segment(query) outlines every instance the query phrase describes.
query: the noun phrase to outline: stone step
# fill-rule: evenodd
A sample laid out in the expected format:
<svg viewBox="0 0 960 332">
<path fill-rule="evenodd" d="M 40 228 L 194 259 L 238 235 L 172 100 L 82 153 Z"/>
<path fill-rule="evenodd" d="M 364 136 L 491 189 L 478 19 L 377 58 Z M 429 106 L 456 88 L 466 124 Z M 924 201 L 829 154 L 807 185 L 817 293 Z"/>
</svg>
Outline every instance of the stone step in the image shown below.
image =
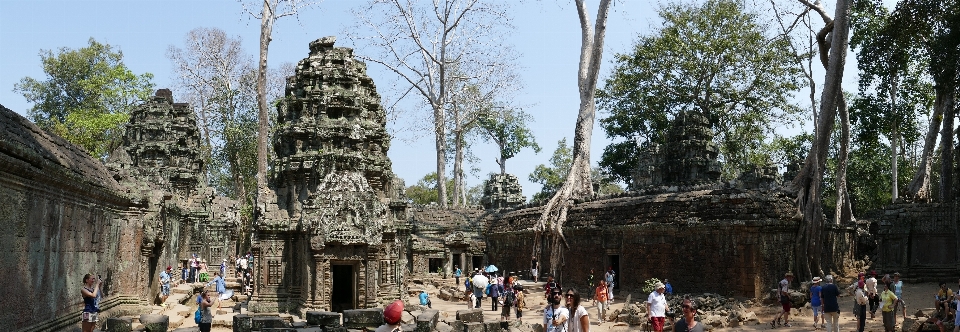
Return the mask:
<svg viewBox="0 0 960 332">
<path fill-rule="evenodd" d="M 182 316 L 178 315 L 169 315 L 169 322 L 168 329 L 174 329 L 180 327 L 184 322 L 186 318 Z"/>
<path fill-rule="evenodd" d="M 171 296 L 173 296 L 173 294 L 192 294 L 194 290 L 193 286 L 189 284 L 182 284 L 176 286 L 171 289 Z"/>
<path fill-rule="evenodd" d="M 237 314 L 233 313 L 227 313 L 229 314 L 215 315 L 212 323 L 212 327 L 224 327 L 231 328 L 233 323 L 233 317 Z"/>
</svg>

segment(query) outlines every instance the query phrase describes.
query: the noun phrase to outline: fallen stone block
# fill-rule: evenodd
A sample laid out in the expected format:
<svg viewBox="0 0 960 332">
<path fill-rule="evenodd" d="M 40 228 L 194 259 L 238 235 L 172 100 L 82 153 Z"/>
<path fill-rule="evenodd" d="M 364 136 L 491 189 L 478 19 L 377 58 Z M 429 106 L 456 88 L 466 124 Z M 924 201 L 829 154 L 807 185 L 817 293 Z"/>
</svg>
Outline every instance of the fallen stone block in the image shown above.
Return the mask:
<svg viewBox="0 0 960 332">
<path fill-rule="evenodd" d="M 178 328 L 172 331 L 175 332 L 200 332 L 200 331 L 198 327 L 194 326 L 195 327 L 190 327 Z"/>
<path fill-rule="evenodd" d="M 297 322 L 295 322 L 291 323 L 291 327 L 297 329 L 306 327 L 309 325 L 305 322 L 301 321 Z"/>
<path fill-rule="evenodd" d="M 427 310 L 420 314 L 416 318 L 416 332 L 430 332 L 434 330 L 437 324 L 439 316 L 439 310 Z"/>
<path fill-rule="evenodd" d="M 306 327 L 304 328 L 299 328 L 295 331 L 300 332 L 324 332 L 323 328 L 317 327 Z"/>
<path fill-rule="evenodd" d="M 488 320 L 483 322 L 485 332 L 501 332 L 501 322 L 497 320 Z"/>
<path fill-rule="evenodd" d="M 169 323 L 168 328 L 173 329 L 180 327 L 183 323 L 185 319 L 184 317 L 177 315 L 171 315 L 173 316 L 168 316 L 169 318 Z"/>
<path fill-rule="evenodd" d="M 468 309 L 464 310 L 458 310 L 457 312 L 456 319 L 464 322 L 465 323 L 471 323 L 469 322 L 479 323 L 483 321 L 483 313 L 482 309 Z"/>
<path fill-rule="evenodd" d="M 414 332 L 416 329 L 416 324 L 401 324 L 400 327 L 401 331 L 406 332 Z"/>
<path fill-rule="evenodd" d="M 308 325 L 315 326 L 331 326 L 329 327 L 337 326 L 341 326 L 340 321 L 341 315 L 335 312 L 317 311 L 307 311 L 306 314 L 306 320 Z"/>
<path fill-rule="evenodd" d="M 266 328 L 283 328 L 288 327 L 285 321 L 281 317 L 277 316 L 255 316 L 252 320 L 252 330 L 257 330 L 261 331 Z"/>
<path fill-rule="evenodd" d="M 150 332 L 167 332 L 169 325 L 169 315 L 162 315 L 143 314 L 139 316 L 139 323 L 143 325 L 145 331 Z"/>
<path fill-rule="evenodd" d="M 231 313 L 224 315 L 218 315 L 214 317 L 211 326 L 214 327 L 231 328 L 233 323 L 233 318 L 236 314 Z"/>
<path fill-rule="evenodd" d="M 452 329 L 452 331 L 457 332 L 461 332 L 465 330 L 464 322 L 460 320 L 453 320 L 455 321 L 447 322 L 447 323 Z"/>
<path fill-rule="evenodd" d="M 383 308 L 376 308 L 372 309 L 343 310 L 343 326 L 349 329 L 361 329 L 365 327 L 371 327 L 375 329 L 384 323 L 383 318 Z"/>
<path fill-rule="evenodd" d="M 449 324 L 442 322 L 438 322 L 435 328 L 437 332 L 452 332 L 454 329 Z"/>
<path fill-rule="evenodd" d="M 252 329 L 252 316 L 244 314 L 238 314 L 233 317 L 233 325 L 232 323 L 233 332 L 250 332 Z"/>
<path fill-rule="evenodd" d="M 477 322 L 467 322 L 469 323 L 464 323 L 464 332 L 485 332 L 484 325 L 483 323 Z"/>
<path fill-rule="evenodd" d="M 132 331 L 132 319 L 123 317 L 112 317 L 105 320 L 103 332 L 128 332 Z"/>
</svg>

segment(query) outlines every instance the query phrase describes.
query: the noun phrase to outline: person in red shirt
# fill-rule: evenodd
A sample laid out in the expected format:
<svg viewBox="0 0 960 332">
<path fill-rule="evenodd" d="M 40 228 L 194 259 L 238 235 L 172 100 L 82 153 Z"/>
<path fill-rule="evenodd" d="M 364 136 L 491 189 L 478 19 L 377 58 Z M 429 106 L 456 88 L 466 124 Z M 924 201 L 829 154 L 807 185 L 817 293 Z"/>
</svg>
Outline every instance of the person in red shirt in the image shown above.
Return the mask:
<svg viewBox="0 0 960 332">
<path fill-rule="evenodd" d="M 601 324 L 605 322 L 605 317 L 606 312 L 609 308 L 608 301 L 608 291 L 605 280 L 600 280 L 598 285 L 595 290 L 595 294 L 594 298 L 598 311 L 599 323 Z"/>
</svg>

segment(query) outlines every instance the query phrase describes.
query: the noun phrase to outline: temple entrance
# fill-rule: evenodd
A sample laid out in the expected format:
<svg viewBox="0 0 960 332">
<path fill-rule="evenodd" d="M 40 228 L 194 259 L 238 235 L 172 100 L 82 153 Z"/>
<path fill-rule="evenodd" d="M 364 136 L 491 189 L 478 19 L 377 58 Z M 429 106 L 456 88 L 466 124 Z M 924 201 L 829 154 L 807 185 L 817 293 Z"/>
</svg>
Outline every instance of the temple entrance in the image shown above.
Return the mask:
<svg viewBox="0 0 960 332">
<path fill-rule="evenodd" d="M 483 264 L 483 256 L 472 256 L 472 264 L 473 268 L 478 269 L 482 271 L 484 270 L 485 266 L 481 265 Z"/>
<path fill-rule="evenodd" d="M 442 258 L 429 258 L 428 261 L 428 273 L 439 273 L 440 271 L 443 267 L 443 262 Z"/>
<path fill-rule="evenodd" d="M 453 258 L 454 271 L 459 267 L 465 274 L 465 268 L 466 268 L 463 264 L 461 255 L 459 254 L 455 254 L 454 253 Z"/>
<path fill-rule="evenodd" d="M 609 267 L 612 267 L 614 272 L 615 272 L 614 279 L 614 286 L 613 288 L 615 289 L 620 285 L 619 282 L 620 269 L 619 264 L 619 255 L 608 255 Z"/>
<path fill-rule="evenodd" d="M 356 278 L 354 270 L 354 265 L 331 265 L 331 273 L 332 277 L 331 290 L 331 311 L 341 313 L 345 310 L 356 309 L 356 298 L 355 294 L 356 284 Z"/>
</svg>

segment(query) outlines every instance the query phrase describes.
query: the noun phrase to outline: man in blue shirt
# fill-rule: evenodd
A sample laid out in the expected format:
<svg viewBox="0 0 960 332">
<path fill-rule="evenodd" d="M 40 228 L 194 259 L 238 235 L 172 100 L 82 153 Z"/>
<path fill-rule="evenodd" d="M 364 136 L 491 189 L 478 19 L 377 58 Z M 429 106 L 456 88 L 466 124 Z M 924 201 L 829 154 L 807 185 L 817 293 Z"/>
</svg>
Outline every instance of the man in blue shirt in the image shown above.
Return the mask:
<svg viewBox="0 0 960 332">
<path fill-rule="evenodd" d="M 459 280 L 462 275 L 462 272 L 460 268 L 456 265 L 455 266 L 454 276 L 455 278 L 455 285 L 459 285 L 460 284 Z"/>
<path fill-rule="evenodd" d="M 665 294 L 667 295 L 671 295 L 673 294 L 673 290 L 672 286 L 667 279 L 664 279 L 665 289 Z"/>
<path fill-rule="evenodd" d="M 827 332 L 839 332 L 839 320 L 840 308 L 838 302 L 838 298 L 840 294 L 839 288 L 834 283 L 833 275 L 827 275 L 824 279 L 825 285 L 821 287 L 820 293 L 824 316 L 826 323 Z"/>
<path fill-rule="evenodd" d="M 160 287 L 161 303 L 161 307 L 166 307 L 166 301 L 170 293 L 170 285 L 172 266 L 167 266 L 166 270 L 162 271 L 159 276 Z"/>
<path fill-rule="evenodd" d="M 428 295 L 425 290 L 421 290 L 421 292 L 419 295 L 420 305 L 426 305 L 428 308 L 432 308 L 432 304 L 430 300 Z"/>
</svg>

